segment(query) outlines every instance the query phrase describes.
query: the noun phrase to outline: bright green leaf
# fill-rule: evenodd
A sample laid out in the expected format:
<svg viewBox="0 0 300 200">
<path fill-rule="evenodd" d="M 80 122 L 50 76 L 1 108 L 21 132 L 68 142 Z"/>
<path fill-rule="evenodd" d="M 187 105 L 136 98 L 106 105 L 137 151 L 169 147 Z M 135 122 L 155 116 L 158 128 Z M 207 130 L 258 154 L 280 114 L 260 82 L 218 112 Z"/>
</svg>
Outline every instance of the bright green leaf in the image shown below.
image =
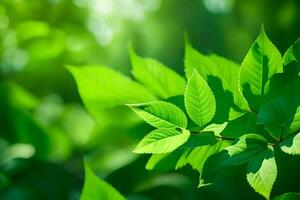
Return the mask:
<svg viewBox="0 0 300 200">
<path fill-rule="evenodd" d="M 104 108 L 109 108 L 121 105 L 132 103 L 140 103 L 155 100 L 155 97 L 142 86 L 119 73 L 109 68 L 101 66 L 85 66 L 80 68 L 76 67 L 69 66 L 68 68 L 74 77 L 76 81 L 78 87 L 79 93 L 86 107 L 89 111 L 94 117 L 98 118 L 100 109 L 101 110 Z"/>
<path fill-rule="evenodd" d="M 96 176 L 89 166 L 87 162 L 84 163 L 85 169 L 85 180 L 83 189 L 81 195 L 80 200 L 86 200 L 99 199 L 112 200 L 125 200 L 125 199 L 117 190 L 107 183 Z"/>
<path fill-rule="evenodd" d="M 213 135 L 220 136 L 220 134 L 226 127 L 228 123 L 229 122 L 225 122 L 221 124 L 211 124 L 204 128 L 201 132 L 212 132 L 215 134 Z"/>
<path fill-rule="evenodd" d="M 132 72 L 135 78 L 140 82 L 146 86 L 151 91 L 155 94 L 165 99 L 170 97 L 184 94 L 186 82 L 183 77 L 178 74 L 169 68 L 157 61 L 149 58 L 143 58 L 136 55 L 132 50 L 130 51 L 132 66 Z"/>
<path fill-rule="evenodd" d="M 277 168 L 274 155 L 273 148 L 269 146 L 269 149 L 261 153 L 251 160 L 250 161 L 247 168 L 247 180 L 251 187 L 257 192 L 262 195 L 267 199 L 270 199 L 270 195 L 272 188 L 277 176 Z"/>
<path fill-rule="evenodd" d="M 210 55 L 208 56 L 204 55 L 192 48 L 192 47 L 187 41 L 185 49 L 185 70 L 187 78 L 191 77 L 195 68 L 198 72 L 206 81 L 213 92 L 216 98 L 216 109 L 215 120 L 220 123 L 229 119 L 230 120 L 234 119 L 241 115 L 245 110 L 249 110 L 247 103 L 242 96 L 238 88 L 239 66 L 235 63 L 224 58 L 220 57 L 216 55 Z"/>
<path fill-rule="evenodd" d="M 283 57 L 283 61 L 284 65 L 287 65 L 294 61 L 297 61 L 300 65 L 300 38 L 298 38 L 294 44 L 286 51 Z"/>
<path fill-rule="evenodd" d="M 243 61 L 240 70 L 240 77 L 239 86 L 242 93 L 252 110 L 258 111 L 259 107 L 263 102 L 265 97 L 269 92 L 270 80 L 275 74 L 283 71 L 282 66 L 282 58 L 280 53 L 276 47 L 272 43 L 264 32 L 263 28 L 260 34 L 250 49 Z"/>
<path fill-rule="evenodd" d="M 211 90 L 203 78 L 198 74 L 196 69 L 188 82 L 185 95 L 185 104 L 187 112 L 192 120 L 201 127 L 202 127 L 211 121 L 215 113 L 216 105 L 214 96 Z"/>
<path fill-rule="evenodd" d="M 153 170 L 158 163 L 163 159 L 167 157 L 170 153 L 162 153 L 158 154 L 155 154 L 151 155 L 151 156 L 148 161 L 145 167 L 148 170 Z"/>
<path fill-rule="evenodd" d="M 242 164 L 248 161 L 261 152 L 265 151 L 267 148 L 268 142 L 266 139 L 259 135 L 255 134 L 246 134 L 239 138 L 238 142 L 236 144 L 229 146 L 224 149 L 229 156 L 224 163 L 226 166 L 238 165 Z"/>
<path fill-rule="evenodd" d="M 161 101 L 153 101 L 153 102 L 138 104 L 130 104 L 128 105 L 138 116 L 151 125 L 157 128 L 175 128 L 177 127 L 186 128 L 187 124 L 187 119 L 184 112 L 176 106 L 170 103 Z"/>
<path fill-rule="evenodd" d="M 157 129 L 151 132 L 142 139 L 133 152 L 136 153 L 168 153 L 173 151 L 183 144 L 187 141 L 190 135 L 189 131 L 186 130 L 178 131 L 174 129 Z"/>
<path fill-rule="evenodd" d="M 293 137 L 289 137 L 282 142 L 281 141 L 280 146 L 283 152 L 293 155 L 300 155 L 300 133 L 297 134 Z"/>
</svg>

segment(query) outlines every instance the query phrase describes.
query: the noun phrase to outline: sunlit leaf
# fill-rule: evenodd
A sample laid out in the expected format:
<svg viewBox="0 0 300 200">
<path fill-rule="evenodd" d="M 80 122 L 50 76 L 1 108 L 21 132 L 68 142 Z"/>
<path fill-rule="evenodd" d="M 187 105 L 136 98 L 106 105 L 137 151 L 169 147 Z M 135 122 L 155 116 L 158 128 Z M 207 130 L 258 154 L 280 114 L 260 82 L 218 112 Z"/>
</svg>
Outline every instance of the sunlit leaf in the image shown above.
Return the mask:
<svg viewBox="0 0 300 200">
<path fill-rule="evenodd" d="M 190 135 L 189 131 L 186 130 L 178 131 L 174 129 L 158 129 L 151 132 L 143 138 L 137 146 L 134 151 L 136 153 L 168 153 L 173 151 L 183 144 L 187 141 Z"/>
<path fill-rule="evenodd" d="M 188 82 L 185 95 L 185 105 L 187 112 L 192 120 L 201 127 L 202 127 L 211 121 L 215 113 L 216 106 L 215 101 L 214 95 L 209 87 L 203 78 L 198 74 L 196 70 L 195 70 Z"/>
<path fill-rule="evenodd" d="M 161 101 L 153 101 L 153 102 L 138 104 L 129 104 L 129 106 L 138 116 L 151 125 L 157 128 L 175 128 L 177 127 L 186 128 L 187 124 L 187 119 L 183 111 L 176 106 L 170 103 Z"/>
<path fill-rule="evenodd" d="M 291 136 L 287 138 L 280 143 L 280 146 L 283 152 L 284 151 L 286 153 L 293 155 L 299 155 L 300 153 L 300 133 L 296 134 L 295 136 L 291 137 Z"/>
<path fill-rule="evenodd" d="M 194 49 L 192 47 L 188 42 L 186 42 L 185 51 L 185 70 L 187 78 L 191 77 L 194 70 L 197 69 L 198 73 L 205 79 L 213 92 L 216 98 L 216 111 L 215 118 L 218 122 L 222 122 L 229 119 L 230 120 L 234 119 L 238 117 L 246 110 L 248 110 L 248 106 L 246 102 L 242 96 L 238 88 L 239 66 L 235 63 L 222 57 L 215 55 L 211 55 L 207 56 L 202 54 Z"/>
<path fill-rule="evenodd" d="M 248 52 L 241 65 L 240 72 L 240 76 L 239 87 L 252 110 L 258 111 L 259 108 L 264 101 L 265 96 L 269 93 L 270 80 L 275 74 L 283 71 L 282 62 L 282 58 L 280 53 L 276 47 L 274 46 L 265 33 L 263 27 L 260 34 Z"/>
<path fill-rule="evenodd" d="M 170 97 L 184 94 L 186 82 L 183 77 L 182 77 L 172 70 L 159 62 L 153 59 L 140 57 L 131 50 L 130 52 L 131 56 L 132 68 L 132 72 L 135 78 L 151 91 L 155 94 L 165 99 Z"/>
<path fill-rule="evenodd" d="M 96 176 L 89 166 L 87 162 L 85 162 L 85 180 L 83 188 L 80 199 L 83 200 L 99 199 L 114 200 L 125 200 L 125 199 L 117 190 L 107 183 Z"/>
<path fill-rule="evenodd" d="M 104 108 L 108 108 L 131 103 L 140 103 L 148 101 L 155 100 L 155 97 L 142 86 L 119 73 L 109 68 L 101 66 L 85 66 L 80 68 L 76 67 L 69 66 L 68 68 L 73 75 L 76 81 L 78 87 L 79 93 L 85 105 L 89 111 L 96 119 L 99 111 Z"/>
<path fill-rule="evenodd" d="M 220 134 L 226 127 L 228 123 L 229 122 L 225 122 L 221 124 L 211 124 L 206 127 L 203 130 L 202 128 L 202 132 L 213 132 L 216 136 L 220 136 Z"/>
<path fill-rule="evenodd" d="M 248 182 L 255 191 L 262 195 L 267 199 L 270 199 L 270 195 L 272 188 L 277 176 L 277 168 L 274 155 L 273 148 L 269 146 L 269 149 L 259 154 L 249 162 L 247 170 L 247 180 Z"/>
<path fill-rule="evenodd" d="M 225 148 L 224 151 L 228 154 L 229 158 L 223 163 L 228 166 L 235 165 L 239 165 L 244 163 L 248 161 L 258 154 L 266 150 L 267 148 L 268 142 L 266 139 L 259 135 L 255 134 L 246 134 L 239 138 L 238 142 L 235 144 Z"/>
</svg>

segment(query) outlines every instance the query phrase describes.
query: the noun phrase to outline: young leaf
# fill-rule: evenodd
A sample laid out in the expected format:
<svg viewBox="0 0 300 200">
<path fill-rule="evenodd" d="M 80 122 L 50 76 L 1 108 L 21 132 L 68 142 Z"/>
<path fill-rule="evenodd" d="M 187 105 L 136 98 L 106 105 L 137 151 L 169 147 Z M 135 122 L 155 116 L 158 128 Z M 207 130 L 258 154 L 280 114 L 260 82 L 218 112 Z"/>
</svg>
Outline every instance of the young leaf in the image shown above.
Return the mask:
<svg viewBox="0 0 300 200">
<path fill-rule="evenodd" d="M 190 135 L 190 132 L 186 130 L 182 130 L 182 132 L 180 132 L 174 129 L 157 129 L 151 132 L 142 139 L 133 152 L 136 153 L 168 153 L 173 151 L 183 144 L 187 141 Z"/>
<path fill-rule="evenodd" d="M 265 151 L 261 153 L 251 160 L 250 161 L 247 168 L 247 180 L 248 182 L 255 191 L 262 195 L 267 199 L 270 199 L 270 195 L 272 188 L 277 176 L 277 168 L 274 155 L 273 148 L 269 146 L 268 150 Z"/>
<path fill-rule="evenodd" d="M 178 128 L 176 127 L 186 128 L 187 124 L 187 119 L 184 112 L 176 106 L 170 103 L 161 101 L 153 101 L 153 102 L 138 104 L 130 104 L 128 105 L 138 116 L 151 125 L 157 128 Z"/>
<path fill-rule="evenodd" d="M 286 153 L 293 155 L 300 155 L 300 133 L 297 134 L 293 137 L 289 137 L 282 142 L 280 144 L 281 150 Z"/>
<path fill-rule="evenodd" d="M 87 162 L 84 163 L 85 169 L 85 180 L 83 189 L 81 195 L 80 200 L 102 199 L 109 200 L 125 200 L 125 198 L 115 189 L 110 185 L 97 177 L 90 168 Z"/>
<path fill-rule="evenodd" d="M 186 76 L 189 80 L 195 68 L 198 72 L 207 82 L 214 94 L 216 99 L 216 108 L 215 121 L 220 123 L 225 121 L 234 119 L 240 116 L 245 110 L 249 110 L 247 103 L 244 99 L 240 92 L 238 88 L 239 66 L 235 63 L 224 58 L 216 55 L 204 55 L 192 48 L 192 46 L 186 41 L 185 50 L 185 62 L 184 60 Z"/>
<path fill-rule="evenodd" d="M 270 80 L 275 74 L 283 71 L 282 66 L 282 58 L 280 53 L 276 47 L 274 46 L 265 33 L 263 27 L 260 34 L 250 49 L 243 61 L 240 70 L 240 77 L 239 86 L 241 91 L 243 95 L 247 101 L 251 109 L 258 111 L 260 106 L 263 102 L 265 97 L 269 91 Z"/>
<path fill-rule="evenodd" d="M 224 163 L 225 165 L 230 166 L 239 165 L 244 163 L 248 161 L 258 154 L 266 150 L 267 149 L 268 141 L 263 137 L 259 135 L 255 134 L 247 134 L 241 137 L 240 137 L 237 143 L 231 146 L 226 147 L 224 150 L 228 154 L 228 158 Z"/>
<path fill-rule="evenodd" d="M 132 73 L 136 79 L 147 87 L 151 91 L 155 94 L 165 99 L 170 97 L 184 94 L 186 82 L 183 77 L 178 74 L 169 68 L 157 61 L 152 59 L 140 57 L 131 49 L 130 54 L 132 65 Z"/>
<path fill-rule="evenodd" d="M 195 123 L 201 127 L 202 127 L 211 121 L 215 113 L 216 105 L 214 96 L 211 90 L 203 78 L 198 74 L 196 69 L 188 82 L 185 94 L 185 104 L 187 112 L 190 117 Z"/>
<path fill-rule="evenodd" d="M 212 132 L 215 134 L 213 135 L 220 136 L 220 134 L 226 127 L 228 123 L 229 122 L 225 122 L 221 124 L 211 124 L 204 128 L 201 132 Z"/>
<path fill-rule="evenodd" d="M 101 66 L 85 66 L 80 68 L 78 67 L 68 66 L 69 71 L 71 72 L 75 79 L 78 87 L 79 93 L 86 107 L 94 117 L 98 118 L 99 110 L 105 108 L 109 108 L 128 103 L 138 103 L 155 100 L 156 98 L 141 85 L 131 80 L 127 77 L 109 68 Z"/>
</svg>

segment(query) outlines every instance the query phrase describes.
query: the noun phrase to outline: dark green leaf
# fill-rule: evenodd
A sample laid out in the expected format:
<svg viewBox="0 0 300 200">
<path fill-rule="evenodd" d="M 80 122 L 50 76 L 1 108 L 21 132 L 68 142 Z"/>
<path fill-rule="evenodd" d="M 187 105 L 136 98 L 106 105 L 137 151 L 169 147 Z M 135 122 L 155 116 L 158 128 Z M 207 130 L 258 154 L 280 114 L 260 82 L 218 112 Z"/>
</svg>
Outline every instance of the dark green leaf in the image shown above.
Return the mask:
<svg viewBox="0 0 300 200">
<path fill-rule="evenodd" d="M 259 108 L 264 101 L 265 96 L 269 93 L 270 80 L 275 74 L 283 71 L 282 62 L 282 58 L 280 53 L 276 47 L 274 46 L 265 33 L 263 27 L 260 34 L 250 49 L 241 65 L 239 86 L 251 109 L 258 111 Z"/>
</svg>

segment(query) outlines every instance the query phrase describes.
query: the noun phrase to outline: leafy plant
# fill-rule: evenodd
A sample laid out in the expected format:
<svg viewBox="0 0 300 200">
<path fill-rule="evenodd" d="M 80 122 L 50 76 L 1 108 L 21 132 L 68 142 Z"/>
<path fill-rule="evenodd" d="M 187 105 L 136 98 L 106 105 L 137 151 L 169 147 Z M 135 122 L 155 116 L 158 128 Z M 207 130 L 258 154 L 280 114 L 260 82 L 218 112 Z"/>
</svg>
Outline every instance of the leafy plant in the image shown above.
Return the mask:
<svg viewBox="0 0 300 200">
<path fill-rule="evenodd" d="M 239 165 L 247 165 L 246 178 L 249 184 L 256 192 L 269 199 L 274 184 L 278 173 L 274 149 L 280 149 L 287 154 L 300 155 L 300 81 L 299 77 L 300 59 L 300 39 L 295 42 L 286 52 L 283 57 L 262 28 L 261 32 L 251 47 L 240 66 L 235 63 L 217 55 L 204 55 L 198 52 L 186 41 L 184 62 L 187 81 L 169 68 L 155 60 L 140 57 L 130 50 L 130 54 L 133 67 L 133 75 L 138 82 L 135 82 L 108 68 L 96 66 L 86 66 L 81 68 L 69 67 L 76 80 L 79 92 L 87 108 L 95 118 L 100 119 L 97 111 L 103 104 L 116 105 L 127 104 L 141 119 L 157 129 L 152 131 L 142 139 L 134 150 L 135 153 L 143 153 L 152 154 L 145 168 L 152 170 L 160 162 L 172 154 L 181 154 L 173 168 L 177 169 L 189 164 L 200 173 L 199 188 L 212 184 L 217 181 L 228 171 Z M 284 195 L 277 199 L 285 199 Z"/>
</svg>

